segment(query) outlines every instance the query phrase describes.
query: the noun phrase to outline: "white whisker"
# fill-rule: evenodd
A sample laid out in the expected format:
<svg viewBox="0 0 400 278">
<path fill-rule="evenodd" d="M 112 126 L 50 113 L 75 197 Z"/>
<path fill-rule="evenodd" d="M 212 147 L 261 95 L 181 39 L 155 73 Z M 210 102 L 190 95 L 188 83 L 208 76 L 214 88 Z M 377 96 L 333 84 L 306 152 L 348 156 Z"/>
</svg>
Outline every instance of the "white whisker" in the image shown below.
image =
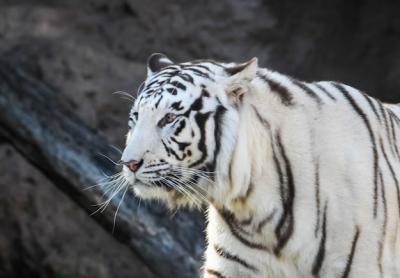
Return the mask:
<svg viewBox="0 0 400 278">
<path fill-rule="evenodd" d="M 115 226 L 116 222 L 117 214 L 122 203 L 125 195 L 129 187 L 127 183 L 124 184 L 125 188 L 124 192 L 117 207 L 114 217 L 113 224 L 112 233 L 114 233 Z"/>
</svg>

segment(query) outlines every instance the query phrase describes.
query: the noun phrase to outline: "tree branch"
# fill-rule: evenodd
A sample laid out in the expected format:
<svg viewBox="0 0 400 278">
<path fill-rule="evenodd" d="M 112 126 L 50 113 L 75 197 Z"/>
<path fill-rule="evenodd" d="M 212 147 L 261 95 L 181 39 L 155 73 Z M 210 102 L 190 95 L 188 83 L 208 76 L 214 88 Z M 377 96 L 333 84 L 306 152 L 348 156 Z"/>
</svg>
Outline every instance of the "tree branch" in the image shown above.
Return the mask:
<svg viewBox="0 0 400 278">
<path fill-rule="evenodd" d="M 34 78 L 18 65 L 4 60 L 0 60 L 0 134 L 61 189 L 65 192 L 90 214 L 97 208 L 92 205 L 100 202 L 104 193 L 104 188 L 94 187 L 88 190 L 83 190 L 88 186 L 95 184 L 104 177 L 103 173 L 109 174 L 113 172 L 114 168 L 97 154 L 101 153 L 109 156 L 113 156 L 112 150 L 105 141 L 92 130 L 87 127 L 57 100 L 57 95 L 47 86 Z M 120 241 L 130 246 L 151 269 L 160 277 L 197 277 L 201 261 L 200 257 L 203 247 L 201 221 L 184 211 L 171 219 L 170 214 L 159 206 L 138 206 L 138 200 L 129 192 L 121 205 L 116 220 L 116 227 L 114 235 Z M 112 230 L 116 210 L 121 197 L 120 195 L 113 199 L 108 209 L 103 213 L 98 213 L 93 216 L 100 224 L 108 230 Z"/>
</svg>

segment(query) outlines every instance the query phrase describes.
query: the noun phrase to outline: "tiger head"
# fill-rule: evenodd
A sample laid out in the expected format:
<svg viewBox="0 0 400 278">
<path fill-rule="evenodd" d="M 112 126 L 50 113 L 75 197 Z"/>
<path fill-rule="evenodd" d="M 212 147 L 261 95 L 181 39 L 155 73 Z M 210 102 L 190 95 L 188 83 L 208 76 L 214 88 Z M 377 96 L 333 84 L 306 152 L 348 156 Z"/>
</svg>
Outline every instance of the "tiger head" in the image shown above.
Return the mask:
<svg viewBox="0 0 400 278">
<path fill-rule="evenodd" d="M 129 130 L 121 160 L 123 164 L 123 176 L 133 187 L 136 195 L 144 199 L 163 199 L 169 206 L 184 205 L 200 205 L 205 201 L 211 201 L 224 192 L 224 180 L 228 180 L 231 159 L 238 133 L 239 110 L 238 105 L 250 82 L 255 76 L 258 68 L 256 57 L 244 64 L 223 64 L 205 60 L 176 64 L 162 54 L 154 54 L 149 57 L 147 64 L 147 77 L 138 90 L 137 97 L 130 112 L 129 123 Z"/>
</svg>

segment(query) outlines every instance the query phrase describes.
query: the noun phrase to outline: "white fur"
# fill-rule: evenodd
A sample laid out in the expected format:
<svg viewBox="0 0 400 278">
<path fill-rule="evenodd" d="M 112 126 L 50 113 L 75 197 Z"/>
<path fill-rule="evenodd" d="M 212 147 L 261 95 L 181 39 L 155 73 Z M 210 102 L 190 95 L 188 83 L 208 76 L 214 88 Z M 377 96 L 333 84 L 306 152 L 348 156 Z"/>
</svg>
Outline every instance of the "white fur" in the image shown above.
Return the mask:
<svg viewBox="0 0 400 278">
<path fill-rule="evenodd" d="M 380 273 L 378 259 L 384 214 L 381 189 L 379 184 L 377 216 L 373 217 L 373 198 L 374 192 L 372 151 L 370 138 L 364 122 L 337 88 L 327 81 L 318 83 L 335 96 L 336 102 L 329 98 L 320 88 L 313 84 L 308 85 L 321 97 L 321 106 L 291 82 L 288 77 L 266 69 L 258 68 L 258 72 L 279 83 L 289 90 L 293 98 L 293 105 L 284 105 L 277 93 L 272 91 L 266 82 L 255 76 L 258 62 L 253 60 L 245 70 L 231 78 L 218 67 L 205 63 L 214 70 L 214 83 L 193 75 L 196 81 L 206 84 L 213 98 L 217 97 L 228 110 L 224 113 L 220 152 L 217 160 L 216 179 L 213 185 L 202 184 L 209 198 L 207 238 L 209 244 L 206 252 L 204 269 L 215 269 L 226 277 L 312 277 L 312 270 L 321 240 L 321 226 L 316 236 L 314 231 L 318 216 L 321 224 L 324 207 L 327 203 L 325 256 L 319 273 L 319 277 L 341 277 L 347 264 L 356 229 L 360 230 L 349 275 L 353 277 L 400 277 L 400 263 L 399 214 L 396 187 L 390 169 L 384 160 L 382 151 L 378 149 L 379 165 L 384 180 L 387 209 L 386 234 L 384 238 Z M 273 160 L 272 138 L 279 131 L 293 174 L 295 188 L 293 233 L 277 257 L 273 251 L 277 243 L 275 229 L 283 211 L 279 186 L 279 179 Z M 123 160 L 144 156 L 144 150 L 151 149 L 150 157 L 165 157 L 160 148 L 160 132 L 153 126 L 158 112 L 141 112 L 144 118 L 128 138 Z M 381 137 L 389 160 L 399 180 L 400 164 L 388 139 L 388 135 L 363 96 L 354 88 L 344 86 L 368 117 L 378 146 Z M 269 251 L 253 249 L 238 241 L 220 214 L 222 209 L 230 211 L 239 221 L 252 217 L 252 223 L 245 228 L 248 233 L 244 238 L 267 246 Z M 169 205 L 173 205 L 169 192 L 135 184 L 135 191 L 142 198 L 164 199 Z M 255 266 L 258 271 L 252 271 L 240 264 L 217 254 L 214 243 Z M 316 211 L 316 189 L 315 182 L 316 161 L 318 161 L 320 184 L 320 216 Z M 267 215 L 272 215 L 270 222 L 264 226 L 260 233 L 255 232 L 257 226 Z M 131 183 L 135 183 L 134 174 L 125 169 L 126 177 Z M 193 89 L 193 94 L 181 96 L 183 100 L 192 101 L 196 94 Z M 254 185 L 249 196 L 243 202 L 243 197 L 247 192 L 250 182 Z M 232 97 L 231 93 L 238 90 L 243 94 L 242 98 Z M 400 107 L 387 105 L 394 111 L 400 116 Z M 400 129 L 396 123 L 397 143 L 399 147 Z M 255 110 L 268 122 L 268 126 L 257 117 Z M 213 138 L 209 133 L 207 141 L 212 150 Z M 205 103 L 204 111 L 213 109 L 214 105 Z M 204 277 L 216 277 L 206 271 Z M 170 164 L 177 163 L 169 159 Z M 282 161 L 282 154 L 277 157 Z M 229 172 L 230 164 L 232 177 Z"/>
</svg>

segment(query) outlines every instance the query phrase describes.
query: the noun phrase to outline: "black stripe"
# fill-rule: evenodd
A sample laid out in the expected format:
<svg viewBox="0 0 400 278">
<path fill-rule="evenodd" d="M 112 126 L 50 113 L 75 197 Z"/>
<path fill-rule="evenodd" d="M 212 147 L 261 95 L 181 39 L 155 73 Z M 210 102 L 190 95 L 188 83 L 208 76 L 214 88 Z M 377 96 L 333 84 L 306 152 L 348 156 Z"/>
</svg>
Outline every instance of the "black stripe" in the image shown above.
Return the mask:
<svg viewBox="0 0 400 278">
<path fill-rule="evenodd" d="M 160 95 L 160 96 L 158 100 L 155 105 L 156 108 L 158 108 L 158 106 L 163 97 L 163 95 Z"/>
<path fill-rule="evenodd" d="M 257 72 L 257 76 L 261 79 L 268 84 L 272 93 L 276 93 L 279 97 L 282 103 L 287 106 L 293 105 L 293 97 L 289 90 L 281 84 L 274 80 L 270 79 L 265 75 L 264 75 L 259 72 Z"/>
<path fill-rule="evenodd" d="M 378 175 L 378 156 L 375 139 L 372 129 L 371 125 L 366 114 L 365 113 L 357 104 L 354 99 L 351 95 L 343 86 L 343 85 L 336 83 L 332 83 L 345 97 L 350 104 L 363 121 L 368 131 L 372 146 L 373 150 L 373 162 L 374 180 L 374 184 L 373 207 L 373 213 L 374 217 L 376 217 L 377 211 L 377 203 Z"/>
<path fill-rule="evenodd" d="M 351 270 L 351 268 L 355 252 L 356 247 L 360 232 L 358 226 L 356 226 L 356 230 L 355 234 L 353 238 L 350 254 L 348 256 L 346 266 L 343 273 L 342 278 L 347 278 Z"/>
<path fill-rule="evenodd" d="M 313 91 L 306 83 L 293 79 L 291 79 L 292 83 L 303 90 L 307 94 L 316 101 L 319 105 L 323 103 L 321 99 L 316 92 Z"/>
<path fill-rule="evenodd" d="M 166 91 L 171 94 L 173 95 L 177 95 L 177 89 L 174 87 L 170 88 L 167 88 Z"/>
<path fill-rule="evenodd" d="M 194 67 L 197 67 L 202 68 L 211 73 L 213 73 L 213 71 L 208 67 L 204 65 L 198 64 L 193 64 Z"/>
<path fill-rule="evenodd" d="M 194 74 L 201 77 L 212 80 L 213 81 L 215 80 L 207 73 L 206 73 L 194 68 L 186 68 L 185 70 L 191 71 Z"/>
<path fill-rule="evenodd" d="M 381 118 L 373 102 L 370 97 L 363 93 L 361 93 L 367 101 L 369 104 L 374 113 L 379 121 L 381 121 Z"/>
<path fill-rule="evenodd" d="M 316 237 L 317 237 L 319 229 L 320 223 L 320 181 L 319 168 L 319 164 L 317 161 L 315 168 L 316 166 L 315 173 L 315 191 L 316 209 L 316 223 L 314 232 L 315 236 Z"/>
<path fill-rule="evenodd" d="M 225 211 L 219 211 L 220 214 L 228 226 L 233 236 L 234 236 L 243 244 L 252 249 L 255 249 L 269 252 L 269 248 L 263 244 L 252 242 L 243 237 L 239 232 L 239 228 L 240 230 L 240 231 L 248 233 L 247 231 L 242 230 L 239 226 L 235 224 L 235 219 L 231 217 L 229 212 Z"/>
<path fill-rule="evenodd" d="M 218 62 L 214 60 L 210 59 L 198 59 L 196 60 L 191 61 L 191 65 L 197 65 L 201 63 L 208 63 L 213 65 L 216 66 L 223 68 L 226 68 Z"/>
<path fill-rule="evenodd" d="M 206 97 L 210 97 L 210 95 L 207 89 L 203 88 L 202 91 L 202 96 Z"/>
<path fill-rule="evenodd" d="M 175 87 L 184 91 L 186 90 L 186 86 L 181 83 L 182 82 L 177 81 L 174 81 L 170 82 L 171 85 Z"/>
<path fill-rule="evenodd" d="M 217 254 L 226 259 L 229 260 L 233 261 L 241 265 L 246 268 L 255 272 L 258 272 L 258 269 L 254 266 L 243 259 L 237 256 L 230 253 L 221 247 L 215 244 L 214 243 L 214 248 Z"/>
<path fill-rule="evenodd" d="M 398 150 L 396 144 L 396 140 L 394 132 L 393 118 L 390 116 L 389 111 L 388 109 L 384 108 L 383 113 L 385 113 L 385 121 L 387 132 L 388 141 L 389 141 L 391 149 L 393 155 L 398 158 Z M 387 116 L 386 114 L 387 111 Z"/>
<path fill-rule="evenodd" d="M 205 272 L 207 272 L 209 274 L 219 278 L 227 278 L 223 275 L 218 271 L 213 269 L 207 268 L 206 267 Z"/>
<path fill-rule="evenodd" d="M 260 115 L 258 111 L 254 105 L 252 105 L 252 107 L 256 115 L 260 122 L 264 125 L 267 130 L 270 130 L 270 126 L 269 122 Z"/>
<path fill-rule="evenodd" d="M 389 160 L 383 144 L 382 139 L 380 141 L 380 146 L 385 160 L 388 166 L 393 179 L 395 183 L 397 194 L 398 205 L 399 209 L 399 214 L 400 212 L 400 195 L 399 182 L 396 176 L 396 174 L 394 170 L 392 165 Z"/>
<path fill-rule="evenodd" d="M 221 144 L 222 128 L 222 122 L 223 116 L 227 109 L 223 106 L 219 105 L 216 110 L 214 114 L 214 137 L 215 147 L 214 151 L 213 160 L 211 164 L 207 165 L 208 168 L 210 172 L 214 172 L 216 168 L 217 159 L 219 154 Z"/>
<path fill-rule="evenodd" d="M 281 192 L 283 211 L 282 215 L 275 230 L 275 233 L 278 240 L 276 247 L 274 249 L 274 253 L 278 256 L 283 248 L 286 244 L 291 236 L 293 232 L 294 226 L 294 222 L 293 207 L 295 195 L 295 187 L 293 175 L 291 165 L 286 153 L 285 149 L 281 140 L 279 131 L 276 136 L 277 145 L 281 156 L 283 158 L 283 162 L 286 174 L 286 187 Z"/>
<path fill-rule="evenodd" d="M 278 209 L 274 208 L 271 213 L 266 216 L 263 220 L 261 220 L 257 226 L 257 230 L 256 228 L 257 233 L 261 233 L 262 230 L 264 226 L 270 222 L 274 217 L 277 211 L 277 210 Z"/>
<path fill-rule="evenodd" d="M 396 154 L 398 159 L 400 160 L 400 153 L 398 148 L 397 143 L 396 129 L 394 125 L 393 115 L 392 114 L 393 112 L 389 110 L 389 116 L 391 128 L 392 132 L 393 142 Z"/>
<path fill-rule="evenodd" d="M 211 112 L 209 112 L 204 114 L 200 113 L 196 114 L 194 118 L 199 128 L 200 132 L 200 139 L 198 143 L 198 149 L 201 153 L 201 157 L 196 161 L 190 164 L 188 168 L 192 168 L 199 165 L 204 162 L 204 161 L 207 157 L 208 152 L 206 142 L 206 134 L 205 130 L 206 124 L 210 116 Z"/>
<path fill-rule="evenodd" d="M 162 144 L 166 151 L 168 156 L 170 156 L 170 151 L 165 142 L 163 141 L 165 140 L 161 140 Z"/>
<path fill-rule="evenodd" d="M 391 147 L 391 151 L 392 149 L 393 154 L 395 154 L 393 147 L 393 145 L 394 145 L 392 141 L 391 134 L 389 127 L 388 117 L 387 117 L 385 109 L 381 103 L 380 104 L 380 111 L 384 119 L 384 127 L 386 132 L 386 136 L 388 139 L 389 144 Z"/>
<path fill-rule="evenodd" d="M 331 98 L 331 99 L 336 101 L 336 98 L 324 87 L 319 82 L 315 82 L 314 85 L 316 86 L 322 91 L 330 98 Z"/>
<path fill-rule="evenodd" d="M 251 233 L 243 228 L 242 226 L 246 226 L 250 224 L 251 224 L 253 218 L 251 216 L 247 219 L 239 221 L 234 215 L 234 214 L 229 211 L 225 209 L 224 209 L 219 212 L 222 217 L 223 217 L 225 222 L 229 224 L 227 225 L 233 228 L 231 229 L 236 231 L 234 232 L 237 232 L 237 234 L 251 235 Z"/>
<path fill-rule="evenodd" d="M 170 138 L 178 147 L 179 149 L 179 151 L 183 152 L 187 147 L 191 145 L 191 143 L 185 142 L 180 142 L 176 140 L 172 135 Z"/>
<path fill-rule="evenodd" d="M 179 126 L 176 129 L 174 133 L 175 136 L 178 136 L 184 128 L 186 126 L 186 122 L 184 118 L 179 122 Z"/>
<path fill-rule="evenodd" d="M 383 206 L 384 220 L 382 226 L 382 237 L 379 243 L 378 261 L 378 265 L 380 270 L 380 273 L 382 273 L 382 264 L 383 246 L 386 235 L 387 221 L 387 208 L 385 188 L 383 177 L 381 172 L 379 172 L 379 176 L 381 189 L 381 195 Z"/>
<path fill-rule="evenodd" d="M 189 117 L 189 114 L 193 111 L 200 111 L 203 107 L 203 97 L 201 96 L 199 96 L 191 105 L 185 113 L 183 113 L 184 116 Z"/>
<path fill-rule="evenodd" d="M 232 167 L 233 161 L 233 157 L 231 157 L 231 159 L 229 165 L 229 175 L 230 187 L 234 186 L 233 185 L 233 171 L 232 169 L 233 165 Z M 233 156 L 234 154 L 231 155 Z"/>
<path fill-rule="evenodd" d="M 312 271 L 313 276 L 318 277 L 318 275 L 323 264 L 323 261 L 325 257 L 326 234 L 326 230 L 327 212 L 327 205 L 328 203 L 326 201 L 324 208 L 322 227 L 322 233 L 320 241 L 320 243 L 317 255 L 314 260 Z"/>
<path fill-rule="evenodd" d="M 194 80 L 192 76 L 190 74 L 184 73 L 180 72 L 182 73 L 177 74 L 179 75 L 177 76 L 185 81 L 190 83 L 194 85 Z"/>
</svg>

